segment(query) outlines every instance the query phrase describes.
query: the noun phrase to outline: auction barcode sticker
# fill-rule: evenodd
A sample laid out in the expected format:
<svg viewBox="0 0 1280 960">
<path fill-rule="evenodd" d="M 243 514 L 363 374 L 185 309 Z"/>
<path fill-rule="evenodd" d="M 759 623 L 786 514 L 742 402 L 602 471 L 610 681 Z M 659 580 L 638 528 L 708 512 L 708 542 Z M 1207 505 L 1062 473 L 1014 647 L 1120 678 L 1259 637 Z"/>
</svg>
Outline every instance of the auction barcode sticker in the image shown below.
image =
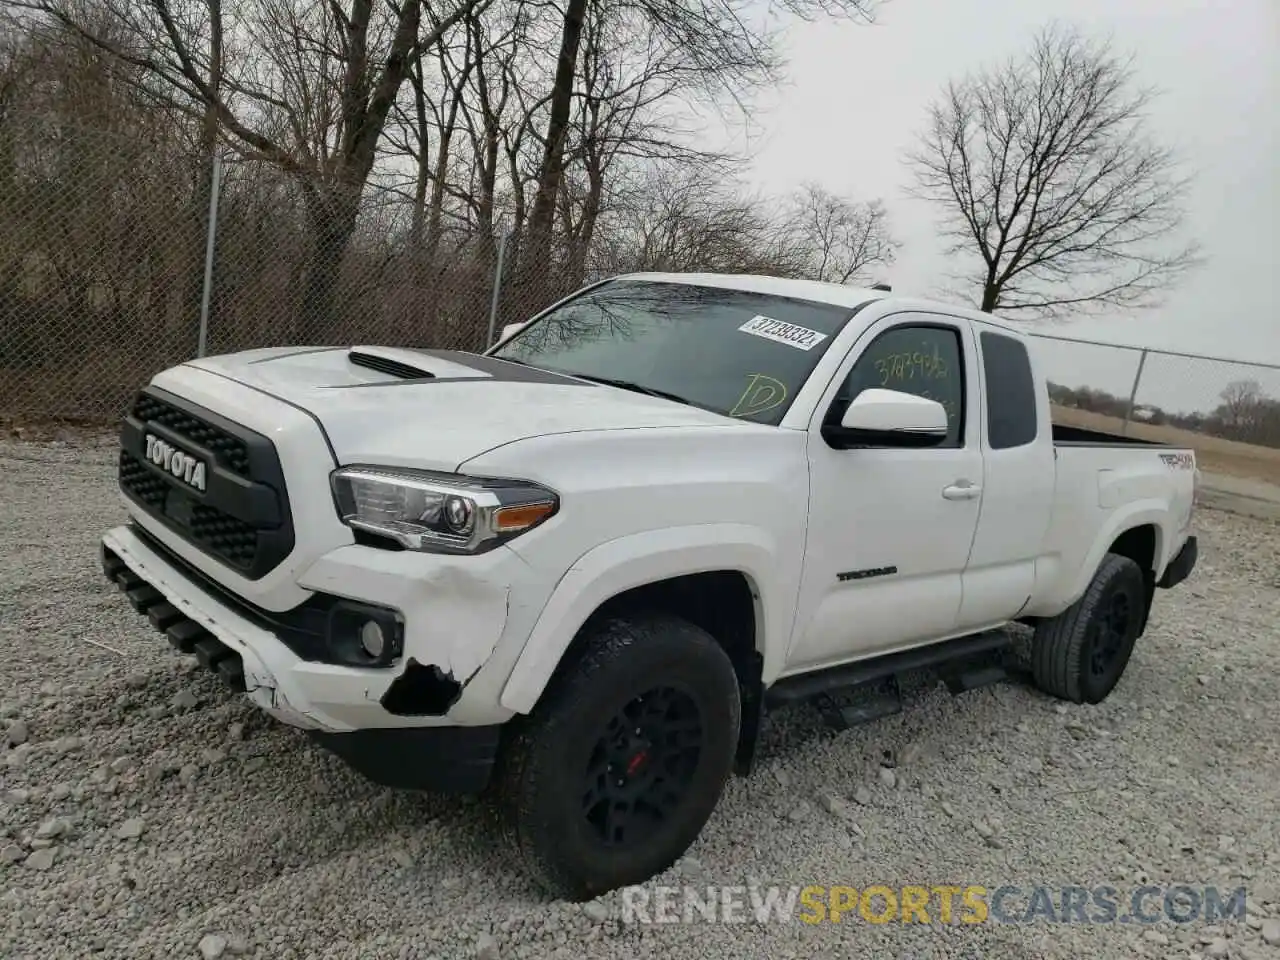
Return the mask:
<svg viewBox="0 0 1280 960">
<path fill-rule="evenodd" d="M 826 334 L 804 327 L 757 315 L 739 327 L 740 331 L 807 351 L 827 338 Z"/>
</svg>

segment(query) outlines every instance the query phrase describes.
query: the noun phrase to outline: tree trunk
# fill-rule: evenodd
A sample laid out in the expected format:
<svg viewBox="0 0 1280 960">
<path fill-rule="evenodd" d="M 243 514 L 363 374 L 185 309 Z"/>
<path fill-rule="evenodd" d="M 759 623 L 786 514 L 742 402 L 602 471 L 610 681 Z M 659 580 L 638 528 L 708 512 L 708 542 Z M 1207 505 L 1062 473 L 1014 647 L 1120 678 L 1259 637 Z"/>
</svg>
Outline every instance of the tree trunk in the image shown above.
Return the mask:
<svg viewBox="0 0 1280 960">
<path fill-rule="evenodd" d="M 415 129 L 418 140 L 414 201 L 410 240 L 410 247 L 415 265 L 420 264 L 425 235 L 426 201 L 431 180 L 430 143 L 431 127 L 427 109 L 426 94 L 422 72 L 421 57 L 416 57 L 411 68 L 413 81 Z"/>
<path fill-rule="evenodd" d="M 436 312 L 428 299 L 435 295 L 430 280 L 426 246 L 428 197 L 432 180 L 430 140 L 432 129 L 428 113 L 421 56 L 413 60 L 412 71 L 416 132 L 418 140 L 414 199 L 408 251 L 409 260 L 407 273 L 409 288 L 400 322 L 405 328 L 414 330 L 419 336 L 423 335 L 424 323 L 429 325 L 429 318 Z"/>
<path fill-rule="evenodd" d="M 564 172 L 564 152 L 569 126 L 579 49 L 588 0 L 568 0 L 564 15 L 560 50 L 551 96 L 546 138 L 539 174 L 537 189 L 528 225 L 527 242 L 523 244 L 523 259 L 520 272 L 520 286 L 527 289 L 530 284 L 544 274 L 550 262 L 552 228 L 558 195 Z"/>
<path fill-rule="evenodd" d="M 478 174 L 478 199 L 477 224 L 479 232 L 484 236 L 492 236 L 493 232 L 499 153 L 499 133 L 496 118 L 488 117 L 485 120 L 485 132 L 484 151 Z"/>
<path fill-rule="evenodd" d="M 573 247 L 570 253 L 568 275 L 567 279 L 575 287 L 581 287 L 585 281 L 585 266 L 594 237 L 594 233 L 601 209 L 604 183 L 604 174 L 597 160 L 589 157 L 587 165 L 588 191 L 584 202 L 582 215 Z"/>
<path fill-rule="evenodd" d="M 311 242 L 304 284 L 302 308 L 295 327 L 295 341 L 302 344 L 319 344 L 341 342 L 349 335 L 338 314 L 334 310 L 333 297 L 346 249 L 355 228 L 360 192 L 358 188 L 341 186 L 334 188 L 317 188 L 311 192 L 307 202 Z"/>
<path fill-rule="evenodd" d="M 439 133 L 436 163 L 428 210 L 427 233 L 424 261 L 434 270 L 442 238 L 443 210 L 446 191 L 446 181 L 449 165 L 449 154 L 455 129 L 452 110 L 449 121 Z"/>
</svg>

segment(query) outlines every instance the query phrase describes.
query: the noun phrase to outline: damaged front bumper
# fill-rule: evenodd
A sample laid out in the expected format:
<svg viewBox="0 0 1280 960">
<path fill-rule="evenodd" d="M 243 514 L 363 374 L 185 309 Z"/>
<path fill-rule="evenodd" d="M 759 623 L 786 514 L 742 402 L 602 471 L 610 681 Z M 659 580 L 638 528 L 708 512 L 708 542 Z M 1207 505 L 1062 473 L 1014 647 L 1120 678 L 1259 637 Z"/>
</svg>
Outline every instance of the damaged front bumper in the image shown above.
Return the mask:
<svg viewBox="0 0 1280 960">
<path fill-rule="evenodd" d="M 370 778 L 389 785 L 430 789 L 478 789 L 491 764 L 500 725 L 510 716 L 494 695 L 505 677 L 484 678 L 485 670 L 508 625 L 510 588 L 494 568 L 464 572 L 444 558 L 351 545 L 329 552 L 296 578 L 314 596 L 304 606 L 280 614 L 262 610 L 226 592 L 132 523 L 109 530 L 102 538 L 103 571 L 178 651 L 193 654 L 232 688 L 245 693 L 256 705 L 280 721 L 304 730 Z M 402 653 L 392 666 L 360 667 L 334 662 L 324 635 L 334 621 L 331 610 L 347 602 L 343 598 L 395 612 L 402 625 Z M 491 564 L 525 564 L 512 555 L 489 559 Z"/>
</svg>

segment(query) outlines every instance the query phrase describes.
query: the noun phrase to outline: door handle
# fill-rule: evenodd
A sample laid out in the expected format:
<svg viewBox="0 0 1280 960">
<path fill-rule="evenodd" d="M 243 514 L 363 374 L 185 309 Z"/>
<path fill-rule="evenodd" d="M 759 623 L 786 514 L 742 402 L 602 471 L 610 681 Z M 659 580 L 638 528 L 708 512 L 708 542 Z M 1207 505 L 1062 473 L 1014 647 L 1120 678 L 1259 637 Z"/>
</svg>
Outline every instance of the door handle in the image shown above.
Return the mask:
<svg viewBox="0 0 1280 960">
<path fill-rule="evenodd" d="M 981 487 L 966 480 L 962 480 L 944 488 L 941 495 L 947 500 L 969 500 L 977 498 L 980 494 Z"/>
</svg>

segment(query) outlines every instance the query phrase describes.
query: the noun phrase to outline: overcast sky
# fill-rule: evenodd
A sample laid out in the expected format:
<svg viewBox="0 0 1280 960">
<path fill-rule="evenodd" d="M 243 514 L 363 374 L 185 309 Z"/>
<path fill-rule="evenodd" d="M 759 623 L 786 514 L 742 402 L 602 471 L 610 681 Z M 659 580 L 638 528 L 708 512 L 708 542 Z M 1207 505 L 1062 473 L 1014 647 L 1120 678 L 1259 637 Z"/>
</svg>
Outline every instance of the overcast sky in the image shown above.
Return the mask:
<svg viewBox="0 0 1280 960">
<path fill-rule="evenodd" d="M 1189 0 L 892 0 L 880 8 L 875 26 L 821 23 L 795 25 L 786 31 L 787 85 L 758 95 L 749 151 L 754 158 L 750 179 L 768 192 L 783 192 L 810 178 L 839 193 L 861 199 L 882 198 L 888 207 L 894 234 L 905 245 L 885 278 L 899 292 L 934 295 L 949 266 L 936 238 L 935 209 L 905 196 L 906 174 L 901 158 L 925 123 L 927 103 L 949 79 L 1025 49 L 1032 32 L 1053 18 L 1112 39 L 1118 50 L 1135 52 L 1138 79 L 1164 91 L 1152 109 L 1152 131 L 1177 148 L 1197 174 L 1188 217 L 1210 260 L 1169 295 L 1165 306 L 1130 317 L 1088 318 L 1054 326 L 1062 335 L 1280 363 L 1280 31 L 1280 0 L 1235 0 L 1220 4 Z M 1138 399 L 1186 410 L 1209 402 L 1228 379 L 1254 375 L 1273 396 L 1280 396 L 1280 373 L 1151 358 Z M 1095 348 L 1066 347 L 1052 351 L 1050 376 L 1114 389 L 1130 380 L 1138 355 Z"/>
</svg>

